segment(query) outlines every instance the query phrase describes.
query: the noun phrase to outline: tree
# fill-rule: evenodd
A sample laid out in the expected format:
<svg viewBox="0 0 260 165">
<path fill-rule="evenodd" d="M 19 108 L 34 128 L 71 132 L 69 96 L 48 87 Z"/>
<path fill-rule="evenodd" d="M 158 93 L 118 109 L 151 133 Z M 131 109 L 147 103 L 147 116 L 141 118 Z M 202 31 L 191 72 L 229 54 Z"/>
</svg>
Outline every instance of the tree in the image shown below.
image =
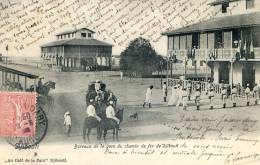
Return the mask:
<svg viewBox="0 0 260 165">
<path fill-rule="evenodd" d="M 120 69 L 125 72 L 129 74 L 130 73 L 134 73 L 143 77 L 147 77 L 152 75 L 152 72 L 162 69 L 162 64 L 166 63 L 163 57 L 158 55 L 151 45 L 149 41 L 143 38 L 139 37 L 130 42 L 130 43 L 126 49 L 121 53 L 120 60 Z"/>
</svg>

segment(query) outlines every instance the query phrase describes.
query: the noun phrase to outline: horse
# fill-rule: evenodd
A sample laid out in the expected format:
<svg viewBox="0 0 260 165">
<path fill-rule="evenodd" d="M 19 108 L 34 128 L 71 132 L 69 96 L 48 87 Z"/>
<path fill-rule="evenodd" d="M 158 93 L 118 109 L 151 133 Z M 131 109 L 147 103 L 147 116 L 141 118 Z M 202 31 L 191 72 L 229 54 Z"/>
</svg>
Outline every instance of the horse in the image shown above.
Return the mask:
<svg viewBox="0 0 260 165">
<path fill-rule="evenodd" d="M 112 130 L 113 128 L 113 141 L 115 137 L 114 137 L 116 134 L 116 138 L 118 141 L 118 126 L 116 122 L 112 119 L 108 119 L 104 117 L 106 115 L 104 114 L 100 114 L 101 120 L 99 123 L 95 117 L 86 117 L 84 121 L 83 130 L 83 139 L 85 143 L 86 141 L 86 134 L 87 132 L 87 137 L 88 143 L 90 140 L 89 136 L 90 134 L 92 129 L 95 128 L 97 129 L 97 140 L 101 140 L 102 133 L 104 130 L 104 141 L 106 137 L 106 135 L 108 130 Z M 121 123 L 123 120 L 123 109 L 119 109 L 117 113 L 116 114 L 116 118 L 117 116 L 120 120 Z"/>
<path fill-rule="evenodd" d="M 49 81 L 45 83 L 41 86 L 43 87 L 36 87 L 36 92 L 42 95 L 47 96 L 48 96 L 50 89 L 55 89 L 55 87 L 56 83 L 52 81 Z M 30 92 L 34 91 L 34 85 L 31 85 L 29 89 L 29 91 L 32 91 Z"/>
<path fill-rule="evenodd" d="M 115 136 L 116 134 L 116 139 L 118 142 L 118 129 L 119 129 L 118 125 L 115 120 L 106 118 L 100 121 L 99 126 L 100 128 L 97 130 L 99 131 L 98 134 L 98 139 L 101 140 L 101 137 L 104 130 L 103 138 L 105 142 L 106 139 L 106 135 L 108 130 L 113 130 L 113 140 L 115 140 Z M 118 111 L 117 111 L 115 116 L 120 120 L 120 124 L 123 120 L 123 114 L 124 110 L 123 108 L 119 108 Z"/>
<path fill-rule="evenodd" d="M 92 128 L 97 128 L 97 139 L 100 140 L 98 132 L 99 134 L 100 130 L 98 129 L 100 129 L 98 120 L 94 117 L 86 117 L 84 121 L 83 130 L 83 139 L 85 143 L 86 141 L 86 131 L 88 128 L 87 135 L 88 143 L 90 140 L 89 136 Z"/>
</svg>

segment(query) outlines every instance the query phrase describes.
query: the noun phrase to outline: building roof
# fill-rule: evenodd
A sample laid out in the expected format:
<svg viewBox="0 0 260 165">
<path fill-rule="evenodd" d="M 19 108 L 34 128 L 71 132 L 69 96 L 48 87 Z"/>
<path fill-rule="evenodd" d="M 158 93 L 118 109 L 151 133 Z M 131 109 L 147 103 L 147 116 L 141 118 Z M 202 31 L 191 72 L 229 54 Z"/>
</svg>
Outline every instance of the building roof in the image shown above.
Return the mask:
<svg viewBox="0 0 260 165">
<path fill-rule="evenodd" d="M 179 28 L 174 30 L 170 30 L 163 33 L 162 34 L 167 36 L 171 35 L 186 34 L 196 32 L 201 32 L 214 31 L 224 29 L 238 28 L 242 27 L 246 27 L 259 26 L 260 24 L 260 12 L 256 12 L 252 13 L 238 15 L 228 16 L 218 17 L 212 18 L 206 21 L 201 22 L 186 26 L 187 27 Z"/>
<path fill-rule="evenodd" d="M 35 79 L 39 77 L 39 76 L 31 74 L 24 72 L 14 69 L 10 68 L 0 65 L 0 71 L 2 71 L 14 74 L 21 76 L 23 76 L 31 79 Z"/>
<path fill-rule="evenodd" d="M 46 47 L 61 46 L 72 45 L 89 46 L 112 46 L 112 45 L 105 42 L 94 39 L 79 39 L 73 38 L 75 39 L 65 40 L 60 40 L 52 42 L 46 44 L 41 46 L 42 47 Z"/>
<path fill-rule="evenodd" d="M 222 4 L 236 1 L 240 1 L 238 0 L 216 0 L 210 3 L 208 4 L 212 6 L 213 6 Z"/>
<path fill-rule="evenodd" d="M 56 36 L 64 34 L 74 33 L 79 31 L 82 30 L 87 30 L 91 32 L 91 33 L 95 33 L 95 32 L 87 28 L 82 28 L 80 29 L 70 30 L 62 32 L 56 34 Z"/>
</svg>

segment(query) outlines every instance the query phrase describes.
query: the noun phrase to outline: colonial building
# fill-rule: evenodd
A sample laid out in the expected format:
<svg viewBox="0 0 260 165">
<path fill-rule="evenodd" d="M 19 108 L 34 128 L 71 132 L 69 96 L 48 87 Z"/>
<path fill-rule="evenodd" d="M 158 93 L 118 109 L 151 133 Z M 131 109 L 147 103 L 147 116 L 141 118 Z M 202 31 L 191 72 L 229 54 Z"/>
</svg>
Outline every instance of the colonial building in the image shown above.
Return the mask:
<svg viewBox="0 0 260 165">
<path fill-rule="evenodd" d="M 219 83 L 223 80 L 231 85 L 239 83 L 245 86 L 248 82 L 251 87 L 256 83 L 260 83 L 260 6 L 260 0 L 216 0 L 209 3 L 216 11 L 215 13 L 219 13 L 215 17 L 203 22 L 196 23 L 188 26 L 163 33 L 163 34 L 168 36 L 168 51 L 171 52 L 169 55 L 182 60 L 186 59 L 191 59 L 195 61 L 204 61 L 211 70 L 211 77 L 215 83 Z"/>
<path fill-rule="evenodd" d="M 81 71 L 90 70 L 105 70 L 111 68 L 111 63 L 112 45 L 96 39 L 94 37 L 95 32 L 87 28 L 83 28 L 78 30 L 69 31 L 57 34 L 57 41 L 52 42 L 41 46 L 41 57 L 43 65 L 51 68 L 55 70 L 66 71 L 70 71 L 77 70 Z"/>
</svg>

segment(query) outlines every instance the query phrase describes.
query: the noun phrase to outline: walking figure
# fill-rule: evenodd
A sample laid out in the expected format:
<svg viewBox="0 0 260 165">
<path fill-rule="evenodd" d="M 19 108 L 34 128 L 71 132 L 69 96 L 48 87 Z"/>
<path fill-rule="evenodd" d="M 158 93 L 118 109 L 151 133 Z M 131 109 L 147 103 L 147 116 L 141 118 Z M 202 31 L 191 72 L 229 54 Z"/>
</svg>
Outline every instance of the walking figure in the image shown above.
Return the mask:
<svg viewBox="0 0 260 165">
<path fill-rule="evenodd" d="M 66 134 L 68 138 L 70 136 L 71 128 L 71 118 L 70 113 L 68 110 L 64 115 L 64 125 L 66 129 Z"/>
<path fill-rule="evenodd" d="M 148 103 L 149 108 L 151 108 L 151 101 L 152 93 L 153 85 L 152 85 L 148 88 L 147 88 L 145 100 L 143 104 L 143 108 L 145 108 L 145 105 Z"/>
<path fill-rule="evenodd" d="M 199 105 L 200 107 L 199 103 L 201 94 L 200 89 L 201 88 L 196 88 L 195 97 L 195 103 L 196 105 L 198 111 L 199 109 Z"/>
<path fill-rule="evenodd" d="M 250 91 L 251 91 L 248 83 L 247 86 L 245 90 L 246 99 L 247 105 L 248 107 L 249 105 L 249 99 Z"/>
<path fill-rule="evenodd" d="M 211 86 L 209 94 L 210 104 L 210 109 L 213 109 L 213 104 L 214 92 L 214 88 L 212 87 Z"/>
<path fill-rule="evenodd" d="M 182 90 L 182 98 L 183 110 L 187 110 L 187 91 L 185 86 Z"/>
<path fill-rule="evenodd" d="M 210 89 L 212 86 L 211 82 L 209 81 L 211 80 L 208 80 L 206 92 L 206 96 L 207 95 L 210 93 Z"/>
<path fill-rule="evenodd" d="M 257 105 L 258 95 L 258 91 L 259 89 L 257 84 L 256 83 L 253 89 L 253 96 L 255 100 L 255 105 Z"/>
<path fill-rule="evenodd" d="M 237 88 L 238 96 L 241 96 L 241 87 L 240 83 L 238 83 Z"/>
<path fill-rule="evenodd" d="M 224 86 L 222 89 L 221 94 L 222 98 L 222 102 L 223 108 L 226 108 L 226 104 L 227 92 L 227 87 Z"/>
<path fill-rule="evenodd" d="M 178 84 L 177 87 L 177 92 L 176 90 L 177 98 L 177 102 L 176 107 L 180 107 L 179 106 L 182 101 L 182 88 L 180 84 Z"/>
<path fill-rule="evenodd" d="M 237 87 L 235 86 L 233 86 L 233 89 L 231 91 L 231 96 L 233 103 L 233 107 L 237 107 L 236 106 L 237 92 L 238 94 Z"/>
<path fill-rule="evenodd" d="M 166 102 L 167 96 L 167 85 L 165 81 L 162 87 L 163 94 L 163 98 L 164 102 Z"/>
<path fill-rule="evenodd" d="M 190 102 L 192 90 L 192 85 L 190 79 L 187 84 L 187 89 L 188 99 Z"/>
</svg>

